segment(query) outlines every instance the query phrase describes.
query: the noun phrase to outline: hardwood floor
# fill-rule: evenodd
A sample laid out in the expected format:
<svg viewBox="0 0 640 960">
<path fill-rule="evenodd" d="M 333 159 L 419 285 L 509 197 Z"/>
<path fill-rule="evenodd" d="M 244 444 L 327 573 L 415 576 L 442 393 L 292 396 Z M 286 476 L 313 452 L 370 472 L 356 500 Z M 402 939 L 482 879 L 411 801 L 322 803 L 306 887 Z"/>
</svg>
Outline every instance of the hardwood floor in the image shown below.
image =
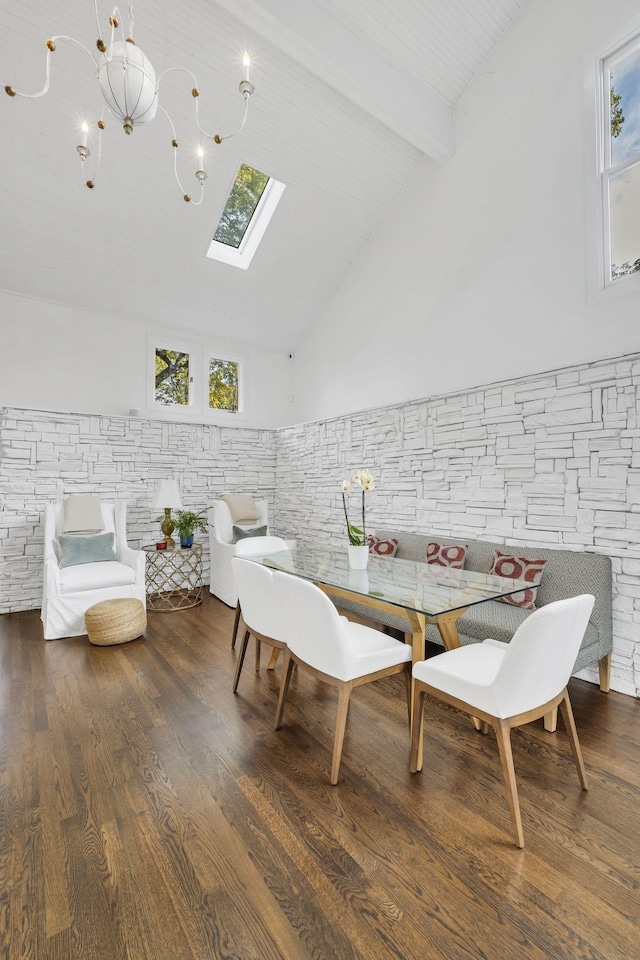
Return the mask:
<svg viewBox="0 0 640 960">
<path fill-rule="evenodd" d="M 402 676 L 358 689 L 352 698 L 339 785 L 329 785 L 336 692 L 300 672 L 293 677 L 281 732 L 273 730 L 280 671 L 255 673 L 248 658 L 236 696 L 231 693 L 236 654 L 229 646 L 234 612 L 207 595 L 202 607 L 174 614 L 150 613 L 146 638 L 116 647 L 92 647 L 85 638 L 43 642 L 38 611 L 0 617 L 0 956 L 12 960 L 220 960 L 397 959 L 408 960 L 578 960 L 629 960 L 640 955 L 640 702 L 575 680 L 570 690 L 591 787 L 582 793 L 561 722 L 557 734 L 546 734 L 541 721 L 512 735 L 526 846 L 521 852 L 514 845 L 494 737 L 478 734 L 466 718 L 441 704 L 427 702 L 424 773 L 412 776 Z"/>
</svg>

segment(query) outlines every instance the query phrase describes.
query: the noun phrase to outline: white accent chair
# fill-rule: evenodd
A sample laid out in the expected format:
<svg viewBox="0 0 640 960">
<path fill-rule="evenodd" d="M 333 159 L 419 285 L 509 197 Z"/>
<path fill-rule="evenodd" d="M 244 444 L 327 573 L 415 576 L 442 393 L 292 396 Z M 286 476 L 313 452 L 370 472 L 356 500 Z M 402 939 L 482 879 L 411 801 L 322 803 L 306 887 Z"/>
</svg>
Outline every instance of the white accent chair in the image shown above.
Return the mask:
<svg viewBox="0 0 640 960">
<path fill-rule="evenodd" d="M 414 696 L 410 766 L 413 773 L 422 770 L 424 697 L 428 694 L 467 713 L 482 722 L 486 733 L 489 724 L 495 730 L 516 844 L 522 849 L 524 841 L 510 737 L 511 729 L 533 721 L 560 707 L 582 788 L 587 790 L 585 770 L 568 693 L 567 686 L 594 604 L 594 596 L 587 594 L 550 603 L 534 611 L 520 626 L 509 643 L 488 639 L 481 643 L 462 646 L 415 664 L 413 668 Z"/>
<path fill-rule="evenodd" d="M 256 671 L 259 671 L 260 645 L 262 641 L 275 649 L 284 650 L 285 644 L 281 638 L 284 632 L 284 612 L 279 604 L 273 581 L 274 574 L 269 568 L 251 560 L 237 556 L 232 559 L 232 569 L 244 620 L 245 629 L 238 656 L 232 692 L 236 692 L 247 648 L 249 637 L 253 634 L 256 644 Z"/>
<path fill-rule="evenodd" d="M 129 548 L 126 538 L 126 505 L 122 500 L 114 503 L 101 503 L 104 532 L 114 532 L 114 550 L 119 560 L 88 563 L 59 568 L 58 537 L 63 525 L 63 506 L 62 502 L 45 505 L 44 530 L 44 574 L 41 619 L 46 640 L 84 635 L 86 631 L 84 615 L 89 607 L 100 601 L 119 598 L 137 598 L 146 608 L 145 575 L 145 553 Z"/>
<path fill-rule="evenodd" d="M 288 543 L 283 539 L 273 536 L 266 536 L 262 537 L 246 537 L 235 544 L 235 557 L 262 557 L 270 553 L 282 552 L 288 550 Z M 240 618 L 242 613 L 240 599 L 237 599 L 231 646 L 235 647 Z M 257 665 L 255 669 L 259 669 L 259 642 L 256 649 L 257 657 Z M 234 574 L 234 580 L 236 591 L 239 597 L 240 592 Z"/>
<path fill-rule="evenodd" d="M 314 584 L 297 577 L 275 571 L 273 576 L 280 607 L 286 612 L 285 628 L 280 637 L 285 643 L 283 671 L 276 717 L 275 730 L 280 728 L 293 667 L 296 663 L 317 678 L 338 688 L 338 705 L 330 779 L 332 784 L 337 784 L 351 691 L 357 686 L 399 673 L 405 672 L 409 710 L 412 647 L 370 627 L 349 621 L 339 614 L 331 600 Z"/>
<path fill-rule="evenodd" d="M 235 545 L 232 541 L 233 535 L 233 523 L 231 513 L 225 501 L 217 499 L 208 510 L 210 554 L 210 592 L 229 606 L 235 607 L 238 599 L 231 566 L 231 561 L 235 553 Z M 246 524 L 235 524 L 247 530 L 267 525 L 267 534 L 269 533 L 268 524 L 268 501 L 255 501 L 261 515 L 259 519 Z"/>
</svg>

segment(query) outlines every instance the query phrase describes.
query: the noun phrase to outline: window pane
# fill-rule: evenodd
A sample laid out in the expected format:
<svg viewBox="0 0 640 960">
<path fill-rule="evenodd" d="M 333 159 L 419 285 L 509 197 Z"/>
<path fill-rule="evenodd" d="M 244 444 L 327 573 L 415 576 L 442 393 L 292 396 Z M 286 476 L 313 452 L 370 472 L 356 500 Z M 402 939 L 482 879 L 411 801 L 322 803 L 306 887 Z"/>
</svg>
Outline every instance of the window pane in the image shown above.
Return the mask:
<svg viewBox="0 0 640 960">
<path fill-rule="evenodd" d="M 189 354 L 160 348 L 156 348 L 155 371 L 155 402 L 167 405 L 178 404 L 189 405 Z"/>
<path fill-rule="evenodd" d="M 270 177 L 242 163 L 213 237 L 214 240 L 236 248 L 239 247 L 268 182 Z"/>
<path fill-rule="evenodd" d="M 610 181 L 610 220 L 611 242 L 611 280 L 640 271 L 640 219 L 637 212 L 640 207 L 640 162 L 622 173 L 612 177 Z"/>
<path fill-rule="evenodd" d="M 209 366 L 209 408 L 238 412 L 238 363 L 234 361 L 229 361 L 210 357 Z"/>
<path fill-rule="evenodd" d="M 611 161 L 614 166 L 640 151 L 640 50 L 635 50 L 613 65 L 609 72 L 611 117 L 610 121 L 611 147 Z"/>
</svg>

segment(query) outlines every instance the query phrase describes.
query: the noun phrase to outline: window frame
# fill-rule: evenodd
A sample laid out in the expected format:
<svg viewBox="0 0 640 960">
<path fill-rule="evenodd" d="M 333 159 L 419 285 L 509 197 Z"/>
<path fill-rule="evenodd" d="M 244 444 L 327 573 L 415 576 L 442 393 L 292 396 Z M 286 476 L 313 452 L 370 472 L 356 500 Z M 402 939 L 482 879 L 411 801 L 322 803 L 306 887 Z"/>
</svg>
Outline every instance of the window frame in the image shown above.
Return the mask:
<svg viewBox="0 0 640 960">
<path fill-rule="evenodd" d="M 171 336 L 165 337 L 152 337 L 153 342 L 152 353 L 152 374 L 149 385 L 151 393 L 150 400 L 151 408 L 171 412 L 179 411 L 183 412 L 193 410 L 196 394 L 197 359 L 194 355 L 194 346 Z M 187 354 L 189 358 L 188 404 L 163 404 L 156 399 L 155 372 L 156 352 L 158 348 Z"/>
<path fill-rule="evenodd" d="M 147 380 L 146 387 L 147 409 L 156 419 L 205 422 L 220 425 L 241 425 L 246 418 L 246 400 L 249 395 L 248 378 L 248 360 L 244 353 L 219 348 L 210 342 L 198 342 L 182 340 L 177 336 L 148 333 L 147 339 Z M 188 353 L 190 366 L 189 404 L 162 404 L 155 399 L 155 367 L 156 349 L 160 348 Z M 238 364 L 238 412 L 209 407 L 209 358 L 231 361 Z"/>
<path fill-rule="evenodd" d="M 204 384 L 203 403 L 208 413 L 226 418 L 233 417 L 235 422 L 237 417 L 245 413 L 244 405 L 245 381 L 245 361 L 237 354 L 233 354 L 223 351 L 203 348 L 203 372 Z M 209 403 L 209 366 L 211 358 L 237 364 L 238 372 L 238 409 L 234 411 L 211 407 Z"/>
<path fill-rule="evenodd" d="M 269 180 L 256 207 L 242 240 L 238 248 L 233 247 L 212 238 L 205 253 L 205 257 L 247 270 L 266 230 L 285 189 L 286 185 L 269 175 Z M 242 166 L 249 166 L 253 169 L 258 169 L 250 164 L 243 162 L 238 165 L 225 198 L 213 232 L 215 234 L 234 185 Z"/>
<path fill-rule="evenodd" d="M 640 292 L 640 271 L 615 279 L 611 279 L 610 181 L 613 177 L 640 163 L 640 152 L 611 167 L 611 140 L 609 68 L 640 46 L 640 16 L 636 16 L 620 28 L 610 39 L 606 47 L 590 53 L 586 62 L 585 99 L 585 142 L 591 144 L 591 149 L 585 152 L 587 250 L 587 303 L 592 304 L 607 301 L 611 298 Z"/>
</svg>

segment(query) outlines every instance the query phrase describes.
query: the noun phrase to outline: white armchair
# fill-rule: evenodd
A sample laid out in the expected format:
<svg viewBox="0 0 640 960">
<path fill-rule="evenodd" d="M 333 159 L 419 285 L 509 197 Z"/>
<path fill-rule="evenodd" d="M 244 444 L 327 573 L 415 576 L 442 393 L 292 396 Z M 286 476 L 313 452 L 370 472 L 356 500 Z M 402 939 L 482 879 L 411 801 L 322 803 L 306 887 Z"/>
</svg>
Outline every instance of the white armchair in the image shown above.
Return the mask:
<svg viewBox="0 0 640 960">
<path fill-rule="evenodd" d="M 216 500 L 208 511 L 210 546 L 210 592 L 232 608 L 236 606 L 238 598 L 234 580 L 231 561 L 235 553 L 235 545 L 232 541 L 233 537 L 233 523 L 231 513 L 226 502 L 222 500 Z M 268 501 L 260 500 L 255 502 L 260 514 L 259 519 L 246 523 L 237 523 L 236 525 L 248 530 L 258 527 L 267 526 L 266 534 L 269 534 L 268 521 Z"/>
<path fill-rule="evenodd" d="M 47 504 L 45 508 L 44 533 L 44 574 L 41 619 L 46 640 L 83 635 L 86 631 L 84 615 L 88 608 L 99 601 L 120 598 L 137 598 L 146 606 L 145 579 L 145 552 L 131 549 L 126 541 L 126 504 L 121 501 L 114 504 L 100 503 L 105 532 L 114 532 L 114 545 L 117 561 L 90 562 L 59 568 L 58 536 L 62 529 L 63 517 L 63 503 Z"/>
</svg>

